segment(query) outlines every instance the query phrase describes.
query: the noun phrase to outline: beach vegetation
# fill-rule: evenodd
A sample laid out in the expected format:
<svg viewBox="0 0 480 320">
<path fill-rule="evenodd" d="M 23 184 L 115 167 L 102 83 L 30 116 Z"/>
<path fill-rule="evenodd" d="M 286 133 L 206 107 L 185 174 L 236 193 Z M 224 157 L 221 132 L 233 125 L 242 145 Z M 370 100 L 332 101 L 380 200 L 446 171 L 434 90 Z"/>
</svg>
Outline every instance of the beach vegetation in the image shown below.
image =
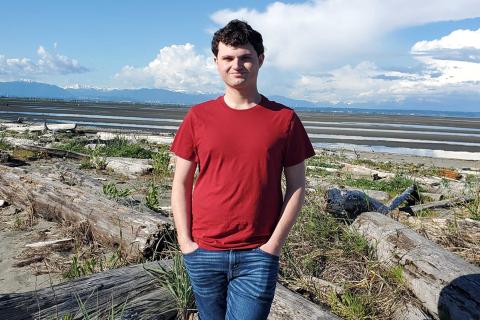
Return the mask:
<svg viewBox="0 0 480 320">
<path fill-rule="evenodd" d="M 5 136 L 4 134 L 0 133 L 0 150 L 5 151 L 12 149 L 12 146 L 6 141 Z"/>
<path fill-rule="evenodd" d="M 40 152 L 35 152 L 33 151 L 20 148 L 14 148 L 12 152 L 12 157 L 21 160 L 36 160 L 41 158 L 45 158 L 47 157 L 44 153 Z"/>
<path fill-rule="evenodd" d="M 128 188 L 123 189 L 119 189 L 115 183 L 114 182 L 110 182 L 105 184 L 104 184 L 102 188 L 104 194 L 108 196 L 111 199 L 116 199 L 126 197 L 132 193 L 132 191 Z"/>
<path fill-rule="evenodd" d="M 369 190 L 367 189 L 382 191 L 386 192 L 390 194 L 390 196 L 394 196 L 402 192 L 407 188 L 413 185 L 414 183 L 413 179 L 408 178 L 401 174 L 396 174 L 393 178 L 389 179 L 374 180 L 362 177 L 358 178 L 353 177 L 349 175 L 343 178 L 338 178 L 337 183 L 341 185 L 345 185 L 363 190 Z"/>
<path fill-rule="evenodd" d="M 426 218 L 427 217 L 433 217 L 438 216 L 437 212 L 434 210 L 430 209 L 426 208 L 428 209 L 423 209 L 415 213 L 415 216 L 418 217 Z"/>
<path fill-rule="evenodd" d="M 134 158 L 147 159 L 152 157 L 153 151 L 146 148 L 144 144 L 138 143 L 133 143 L 126 139 L 121 137 L 117 137 L 113 139 L 105 142 L 105 146 L 95 148 L 96 151 L 98 149 L 99 154 L 105 157 L 121 157 Z"/>
<path fill-rule="evenodd" d="M 72 257 L 72 260 L 67 270 L 63 272 L 63 277 L 69 279 L 73 279 L 84 276 L 108 270 L 117 268 L 128 265 L 128 261 L 121 252 L 119 247 L 111 253 L 104 256 L 95 257 L 95 256 L 84 258 L 80 255 L 76 255 Z"/>
<path fill-rule="evenodd" d="M 352 161 L 352 164 L 365 166 L 374 169 L 389 172 L 395 171 L 398 169 L 398 165 L 395 164 L 390 161 L 382 162 L 384 161 L 376 161 L 368 159 L 356 159 Z"/>
<path fill-rule="evenodd" d="M 168 146 L 164 146 L 162 145 L 157 152 L 152 155 L 153 165 L 153 170 L 154 174 L 160 177 L 168 177 L 170 172 L 169 163 L 170 165 L 170 154 L 168 150 Z"/>
<path fill-rule="evenodd" d="M 282 283 L 298 287 L 314 302 L 328 305 L 334 313 L 346 319 L 388 319 L 399 303 L 405 299 L 411 299 L 406 288 L 398 283 L 402 281 L 403 274 L 400 267 L 388 269 L 382 266 L 376 257 L 375 250 L 362 235 L 350 228 L 346 222 L 325 212 L 325 204 L 321 197 L 322 191 L 307 192 L 305 203 L 288 237 L 281 254 L 279 278 Z M 311 278 L 317 278 L 332 285 L 328 286 L 318 284 Z M 338 287 L 342 290 L 331 290 Z"/>
<path fill-rule="evenodd" d="M 146 204 L 147 207 L 155 211 L 157 211 L 160 209 L 159 204 L 158 198 L 159 196 L 159 188 L 155 183 L 154 181 L 153 181 L 149 183 L 146 194 L 145 198 Z"/>
<path fill-rule="evenodd" d="M 194 296 L 190 281 L 184 265 L 181 252 L 177 248 L 173 253 L 171 257 L 172 261 L 172 268 L 166 268 L 159 263 L 157 268 L 148 268 L 144 266 L 144 268 L 159 284 L 161 286 L 167 289 L 174 298 L 175 304 L 172 308 L 164 310 L 159 310 L 160 314 L 171 312 L 173 310 L 177 310 L 177 319 L 185 320 L 190 319 L 190 315 L 196 311 Z"/>
</svg>

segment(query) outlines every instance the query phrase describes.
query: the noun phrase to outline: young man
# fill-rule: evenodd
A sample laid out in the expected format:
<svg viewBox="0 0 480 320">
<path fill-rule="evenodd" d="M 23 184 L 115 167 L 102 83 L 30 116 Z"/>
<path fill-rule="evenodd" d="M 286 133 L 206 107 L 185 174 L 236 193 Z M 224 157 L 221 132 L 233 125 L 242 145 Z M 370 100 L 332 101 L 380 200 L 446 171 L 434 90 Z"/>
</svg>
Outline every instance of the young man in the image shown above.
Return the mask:
<svg viewBox="0 0 480 320">
<path fill-rule="evenodd" d="M 266 319 L 269 313 L 274 294 L 278 272 L 280 251 L 304 201 L 305 177 L 304 159 L 314 155 L 314 150 L 298 117 L 292 109 L 269 100 L 257 91 L 257 74 L 264 60 L 262 36 L 243 21 L 234 20 L 215 33 L 212 42 L 212 50 L 218 72 L 225 84 L 225 95 L 192 107 L 187 114 L 175 137 L 170 150 L 176 154 L 176 167 L 172 190 L 172 208 L 180 247 L 191 282 L 201 319 Z M 284 199 L 282 194 L 281 183 L 282 169 L 285 175 L 287 184 Z M 200 170 L 192 193 L 194 174 L 198 165 Z"/>
</svg>

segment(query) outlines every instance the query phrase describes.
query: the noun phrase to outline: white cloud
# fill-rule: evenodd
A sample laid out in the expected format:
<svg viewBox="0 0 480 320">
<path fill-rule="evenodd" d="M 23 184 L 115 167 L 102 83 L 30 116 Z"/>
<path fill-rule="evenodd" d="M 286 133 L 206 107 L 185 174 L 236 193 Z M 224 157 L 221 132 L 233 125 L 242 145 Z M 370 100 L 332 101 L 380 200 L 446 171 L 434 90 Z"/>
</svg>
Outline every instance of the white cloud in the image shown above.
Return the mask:
<svg viewBox="0 0 480 320">
<path fill-rule="evenodd" d="M 415 43 L 410 51 L 417 59 L 429 64 L 439 63 L 439 68 L 443 68 L 446 65 L 454 65 L 459 63 L 437 61 L 440 60 L 446 60 L 470 62 L 480 62 L 480 28 L 477 30 L 456 30 L 442 38 L 429 41 L 425 40 Z M 472 65 L 465 63 L 460 63 L 460 66 L 468 67 Z M 465 70 L 468 74 L 469 71 L 464 68 L 460 68 Z"/>
<path fill-rule="evenodd" d="M 199 92 L 215 92 L 222 91 L 223 85 L 219 78 L 211 56 L 206 56 L 196 53 L 194 45 L 188 43 L 184 45 L 172 45 L 161 49 L 156 58 L 143 67 L 124 66 L 120 72 L 115 75 L 115 78 L 121 81 L 129 87 L 150 86 L 180 91 Z"/>
<path fill-rule="evenodd" d="M 480 28 L 477 30 L 456 30 L 438 40 L 426 41 L 426 40 L 415 43 L 411 50 L 412 53 L 417 54 L 427 53 L 434 52 L 438 50 L 449 49 L 480 49 Z"/>
<path fill-rule="evenodd" d="M 23 76 L 52 75 L 62 74 L 61 75 L 86 72 L 89 70 L 85 67 L 80 65 L 77 60 L 68 57 L 57 53 L 49 53 L 42 45 L 37 50 L 37 54 L 40 58 L 36 61 L 26 58 L 8 58 L 4 55 L 0 55 L 0 75 L 7 76 L 12 76 L 16 77 Z"/>
<path fill-rule="evenodd" d="M 381 41 L 382 37 L 393 30 L 439 21 L 464 19 L 480 16 L 480 4 L 478 0 L 436 1 L 394 0 L 389 1 L 371 0 L 316 0 L 298 4 L 289 4 L 278 2 L 269 5 L 263 12 L 248 9 L 232 10 L 223 10 L 216 12 L 211 16 L 212 20 L 222 26 L 232 19 L 237 18 L 246 20 L 264 36 L 267 56 L 266 63 L 289 70 L 296 70 L 307 71 L 312 68 L 327 70 L 330 64 L 345 63 L 362 53 L 367 53 Z"/>
<path fill-rule="evenodd" d="M 461 30 L 456 30 L 441 38 L 428 41 L 425 40 L 415 43 L 411 49 L 411 52 L 416 59 L 425 64 L 427 69 L 437 73 L 440 75 L 428 80 L 428 85 L 437 87 L 449 84 L 458 84 L 466 82 L 480 82 L 480 29 L 476 30 Z"/>
</svg>

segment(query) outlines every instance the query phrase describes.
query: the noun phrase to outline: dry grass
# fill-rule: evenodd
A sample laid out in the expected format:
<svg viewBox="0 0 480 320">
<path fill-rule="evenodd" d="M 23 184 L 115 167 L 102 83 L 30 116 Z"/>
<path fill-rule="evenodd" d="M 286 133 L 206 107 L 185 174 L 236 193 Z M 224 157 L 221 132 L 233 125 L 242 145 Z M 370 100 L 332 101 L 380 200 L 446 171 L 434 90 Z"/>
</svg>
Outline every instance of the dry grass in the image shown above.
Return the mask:
<svg viewBox="0 0 480 320">
<path fill-rule="evenodd" d="M 306 203 L 290 235 L 282 253 L 280 276 L 281 281 L 291 288 L 303 294 L 314 302 L 328 305 L 334 313 L 347 319 L 388 319 L 401 302 L 411 301 L 411 297 L 402 282 L 401 268 L 396 265 L 387 270 L 379 264 L 372 249 L 361 235 L 351 230 L 345 222 L 336 219 L 324 211 L 323 206 L 322 190 L 307 195 Z"/>
</svg>

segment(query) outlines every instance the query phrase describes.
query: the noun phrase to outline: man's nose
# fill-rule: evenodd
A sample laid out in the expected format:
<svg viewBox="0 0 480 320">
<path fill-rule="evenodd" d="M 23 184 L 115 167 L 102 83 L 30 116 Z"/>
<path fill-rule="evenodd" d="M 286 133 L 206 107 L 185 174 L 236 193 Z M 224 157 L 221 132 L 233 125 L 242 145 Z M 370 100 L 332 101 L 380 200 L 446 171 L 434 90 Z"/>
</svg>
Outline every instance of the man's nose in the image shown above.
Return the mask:
<svg viewBox="0 0 480 320">
<path fill-rule="evenodd" d="M 232 61 L 233 65 L 234 68 L 237 69 L 241 68 L 241 66 L 240 59 L 237 58 Z"/>
</svg>

